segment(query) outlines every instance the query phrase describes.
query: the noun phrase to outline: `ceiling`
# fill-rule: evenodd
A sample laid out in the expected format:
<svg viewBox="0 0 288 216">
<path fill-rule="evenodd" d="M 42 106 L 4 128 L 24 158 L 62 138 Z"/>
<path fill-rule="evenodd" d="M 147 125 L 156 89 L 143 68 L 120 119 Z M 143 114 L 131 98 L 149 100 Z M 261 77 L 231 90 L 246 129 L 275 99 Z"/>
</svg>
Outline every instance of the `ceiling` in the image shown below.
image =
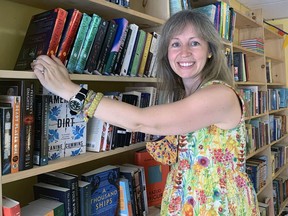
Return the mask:
<svg viewBox="0 0 288 216">
<path fill-rule="evenodd" d="M 264 20 L 283 19 L 288 18 L 288 0 L 238 0 L 238 1 L 246 6 L 251 9 L 262 9 L 263 15 Z"/>
</svg>

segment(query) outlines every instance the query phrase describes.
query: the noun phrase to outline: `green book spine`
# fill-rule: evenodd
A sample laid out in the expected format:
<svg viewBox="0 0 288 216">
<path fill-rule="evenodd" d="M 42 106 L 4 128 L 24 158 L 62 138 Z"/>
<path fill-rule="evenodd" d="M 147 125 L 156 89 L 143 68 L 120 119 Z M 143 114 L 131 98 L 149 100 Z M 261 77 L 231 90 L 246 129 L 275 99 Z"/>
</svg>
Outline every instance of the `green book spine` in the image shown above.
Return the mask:
<svg viewBox="0 0 288 216">
<path fill-rule="evenodd" d="M 79 57 L 80 52 L 84 42 L 84 39 L 88 30 L 90 22 L 92 18 L 88 15 L 85 13 L 83 13 L 82 18 L 78 31 L 76 38 L 74 42 L 70 57 L 69 58 L 67 66 L 68 71 L 71 73 L 72 73 L 75 71 L 77 62 Z"/>
<path fill-rule="evenodd" d="M 138 74 L 139 67 L 143 52 L 146 38 L 146 32 L 144 30 L 140 29 L 139 31 L 140 33 L 136 50 L 132 64 L 130 75 L 131 76 L 137 76 Z"/>
<path fill-rule="evenodd" d="M 101 17 L 96 14 L 93 14 L 92 17 L 88 30 L 88 31 L 85 38 L 84 43 L 81 50 L 80 55 L 77 62 L 75 72 L 78 73 L 83 73 L 89 54 L 91 50 L 92 45 L 95 37 L 98 30 L 99 25 L 101 20 Z"/>
</svg>

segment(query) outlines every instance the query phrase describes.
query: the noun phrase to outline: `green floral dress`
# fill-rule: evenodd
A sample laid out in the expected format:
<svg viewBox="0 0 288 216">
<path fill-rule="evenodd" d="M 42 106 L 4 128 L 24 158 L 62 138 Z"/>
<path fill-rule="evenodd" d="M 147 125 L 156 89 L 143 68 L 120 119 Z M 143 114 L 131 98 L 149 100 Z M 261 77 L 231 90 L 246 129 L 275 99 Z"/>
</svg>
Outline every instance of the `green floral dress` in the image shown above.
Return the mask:
<svg viewBox="0 0 288 216">
<path fill-rule="evenodd" d="M 242 119 L 234 129 L 224 130 L 214 125 L 184 135 L 176 136 L 168 136 L 159 141 L 147 143 L 147 149 L 156 160 L 171 165 L 171 170 L 168 176 L 161 206 L 161 215 L 175 215 L 188 216 L 198 215 L 202 216 L 223 215 L 233 215 L 242 216 L 259 215 L 257 196 L 248 177 L 245 172 L 245 123 L 244 119 L 245 109 L 243 101 L 239 95 L 242 106 Z M 231 87 L 225 83 L 220 81 L 212 81 L 202 86 L 201 89 L 208 85 L 217 84 L 221 84 Z"/>
</svg>

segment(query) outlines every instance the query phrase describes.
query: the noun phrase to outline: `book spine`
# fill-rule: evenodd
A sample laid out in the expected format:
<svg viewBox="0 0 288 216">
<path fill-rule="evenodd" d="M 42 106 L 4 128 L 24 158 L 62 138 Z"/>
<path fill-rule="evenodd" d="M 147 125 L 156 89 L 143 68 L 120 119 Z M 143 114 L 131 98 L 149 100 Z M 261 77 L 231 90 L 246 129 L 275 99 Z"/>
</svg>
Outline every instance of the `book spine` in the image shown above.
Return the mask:
<svg viewBox="0 0 288 216">
<path fill-rule="evenodd" d="M 96 65 L 98 61 L 102 45 L 104 40 L 108 25 L 108 21 L 107 21 L 102 18 L 100 22 L 98 30 L 94 40 L 93 43 L 90 54 L 89 54 L 84 73 L 88 74 L 92 74 L 96 68 Z"/>
<path fill-rule="evenodd" d="M 0 107 L 0 112 L 1 120 L 0 124 L 1 150 L 1 157 L 2 171 L 2 175 L 8 174 L 11 173 L 11 155 L 12 135 L 12 124 L 13 112 L 12 107 Z"/>
<path fill-rule="evenodd" d="M 152 51 L 151 51 L 153 55 L 152 56 L 152 57 L 149 69 L 149 76 L 152 77 L 156 77 L 156 70 L 154 66 L 155 66 L 156 57 L 158 49 L 158 45 L 160 36 L 158 33 L 154 32 L 153 35 L 153 36 L 155 39 L 155 48 L 154 46 Z"/>
<path fill-rule="evenodd" d="M 127 76 L 128 71 L 131 58 L 133 50 L 137 36 L 138 31 L 139 27 L 138 25 L 134 24 L 129 24 L 131 31 L 132 29 L 131 35 L 127 48 L 126 55 L 125 53 L 123 64 L 121 68 L 120 75 L 123 76 Z"/>
<path fill-rule="evenodd" d="M 158 35 L 156 32 L 152 32 L 152 39 L 148 55 L 147 61 L 145 67 L 144 76 L 146 77 L 150 77 L 154 62 L 153 58 L 154 59 L 155 57 L 154 56 L 156 52 L 157 45 L 157 41 Z"/>
<path fill-rule="evenodd" d="M 110 20 L 109 23 L 104 42 L 102 46 L 99 58 L 99 60 L 97 63 L 96 69 L 96 73 L 102 74 L 108 58 L 108 56 L 112 48 L 113 41 L 115 37 L 118 26 L 114 20 Z"/>
<path fill-rule="evenodd" d="M 35 98 L 35 140 L 34 149 L 33 160 L 34 164 L 39 166 L 43 166 L 48 164 L 48 126 L 47 128 L 48 122 L 48 118 L 49 100 L 49 96 L 47 95 L 36 95 Z"/>
<path fill-rule="evenodd" d="M 146 33 L 145 31 L 140 29 L 139 31 L 140 33 L 137 45 L 135 54 L 133 58 L 132 65 L 131 69 L 130 76 L 138 76 L 138 72 L 140 64 L 140 61 L 142 57 L 145 43 L 146 37 Z"/>
<path fill-rule="evenodd" d="M 64 27 L 67 15 L 67 11 L 63 9 L 59 8 L 55 9 L 57 13 L 57 17 L 55 22 L 53 31 L 49 46 L 47 51 L 47 55 L 51 56 L 52 55 L 56 55 L 59 44 Z"/>
<path fill-rule="evenodd" d="M 57 52 L 57 57 L 61 60 L 64 65 L 66 65 L 67 61 L 66 63 L 68 57 L 75 38 L 77 33 L 78 27 L 79 27 L 82 16 L 82 14 L 79 10 L 75 9 L 70 9 L 72 10 L 68 10 L 67 21 L 66 19 L 65 25 L 61 39 L 59 44 L 59 48 Z"/>
<path fill-rule="evenodd" d="M 85 185 L 82 186 L 81 181 L 79 181 L 79 189 L 78 187 L 79 193 L 79 202 L 80 212 L 80 216 L 84 216 L 91 215 L 91 184 L 89 182 L 85 182 Z"/>
<path fill-rule="evenodd" d="M 118 19 L 114 19 L 114 20 L 118 26 L 117 30 L 113 43 L 111 51 L 108 58 L 103 73 L 106 75 L 110 75 L 112 72 L 113 74 L 113 69 L 117 59 L 117 56 L 120 51 L 123 47 L 127 33 L 128 29 L 128 20 L 124 18 L 120 18 Z"/>
<path fill-rule="evenodd" d="M 75 40 L 73 46 L 67 65 L 67 70 L 71 73 L 73 73 L 75 70 L 76 66 L 79 56 L 81 49 L 83 45 L 84 39 L 88 30 L 89 24 L 92 18 L 87 14 L 83 12 L 81 21 Z"/>
<path fill-rule="evenodd" d="M 143 77 L 144 73 L 145 67 L 147 60 L 150 47 L 152 38 L 152 34 L 149 32 L 147 32 L 145 45 L 144 48 L 142 57 L 141 62 L 139 68 L 138 75 L 139 77 Z"/>
<path fill-rule="evenodd" d="M 93 14 L 92 17 L 83 45 L 80 52 L 79 58 L 78 58 L 75 70 L 76 73 L 83 73 L 85 68 L 86 63 L 94 40 L 100 23 L 101 19 L 97 14 Z"/>
</svg>

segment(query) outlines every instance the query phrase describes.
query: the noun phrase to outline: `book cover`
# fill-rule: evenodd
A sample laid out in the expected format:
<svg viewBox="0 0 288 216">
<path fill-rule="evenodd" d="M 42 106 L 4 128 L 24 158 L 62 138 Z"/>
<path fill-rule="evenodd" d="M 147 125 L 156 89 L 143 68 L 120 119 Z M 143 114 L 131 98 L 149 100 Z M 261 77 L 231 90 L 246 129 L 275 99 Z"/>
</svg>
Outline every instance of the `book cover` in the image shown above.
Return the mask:
<svg viewBox="0 0 288 216">
<path fill-rule="evenodd" d="M 103 146 L 104 138 L 103 129 L 104 125 L 104 121 L 100 119 L 93 117 L 94 118 L 90 118 L 87 124 L 87 137 L 86 150 L 88 151 L 99 152 L 102 150 L 101 146 Z"/>
<path fill-rule="evenodd" d="M 49 210 L 53 210 L 53 215 L 56 216 L 61 216 L 65 215 L 64 205 L 63 203 L 56 200 L 43 198 L 39 198 L 29 203 L 29 206 L 41 206 L 48 209 Z"/>
<path fill-rule="evenodd" d="M 148 206 L 154 206 L 161 205 L 162 197 L 165 186 L 166 180 L 168 174 L 170 169 L 168 165 L 164 165 L 154 160 L 152 156 L 144 149 L 145 150 L 140 150 L 135 152 L 135 164 L 141 166 L 143 166 L 145 171 L 146 187 L 147 192 Z"/>
<path fill-rule="evenodd" d="M 21 133 L 20 134 L 20 143 L 19 170 L 29 169 L 33 167 L 33 154 L 35 122 L 34 118 L 35 108 L 34 104 L 35 98 L 35 84 L 33 80 L 6 80 L 1 82 L 0 89 L 0 94 L 4 95 L 8 95 L 21 96 L 21 118 L 20 125 L 21 123 L 20 129 Z"/>
<path fill-rule="evenodd" d="M 84 42 L 85 37 L 89 27 L 90 22 L 92 18 L 88 14 L 84 13 L 82 13 L 82 18 L 77 33 L 75 40 L 73 44 L 73 47 L 69 56 L 68 62 L 66 68 L 67 66 L 67 70 L 71 73 L 74 73 L 76 68 L 76 66 L 80 53 L 82 47 Z"/>
<path fill-rule="evenodd" d="M 140 29 L 139 30 L 139 37 L 137 41 L 137 44 L 135 44 L 135 53 L 132 58 L 131 61 L 131 68 L 128 72 L 129 75 L 130 73 L 130 76 L 138 76 L 138 72 L 140 64 L 140 61 L 142 57 L 145 43 L 146 39 L 146 32 L 144 30 Z"/>
<path fill-rule="evenodd" d="M 94 40 L 92 46 L 90 53 L 87 60 L 85 68 L 84 73 L 89 74 L 96 74 L 96 67 L 99 57 L 101 49 L 106 33 L 108 26 L 108 21 L 104 20 L 106 19 L 101 18 L 100 24 Z"/>
<path fill-rule="evenodd" d="M 42 55 L 56 55 L 57 51 L 66 19 L 67 15 L 67 11 L 61 8 L 57 8 L 32 16 L 19 54 L 14 68 L 16 70 L 31 70 L 31 63 L 37 56 Z"/>
<path fill-rule="evenodd" d="M 2 196 L 2 210 L 3 216 L 20 216 L 21 214 L 20 207 L 20 203 L 17 201 L 6 196 Z"/>
<path fill-rule="evenodd" d="M 82 113 L 74 116 L 70 114 L 70 110 L 68 106 L 68 101 L 64 100 L 64 99 L 49 92 L 44 88 L 44 94 L 50 95 L 49 108 L 48 131 L 48 141 L 49 145 L 48 152 L 48 160 L 54 160 L 59 158 L 66 157 L 75 156 L 86 152 L 86 136 L 87 124 L 84 120 Z M 89 87 L 85 84 L 83 84 L 82 87 L 87 88 Z"/>
<path fill-rule="evenodd" d="M 48 121 L 49 99 L 50 95 L 35 95 L 35 140 L 33 154 L 33 162 L 34 164 L 39 166 L 43 166 L 48 164 Z"/>
<path fill-rule="evenodd" d="M 77 9 L 68 9 L 67 12 L 67 16 L 65 24 L 59 45 L 58 51 L 56 56 L 61 60 L 64 65 L 66 65 L 68 56 L 69 56 L 72 47 L 78 30 L 81 20 L 82 16 L 82 12 L 81 12 Z"/>
<path fill-rule="evenodd" d="M 89 54 L 91 50 L 92 45 L 96 35 L 101 19 L 101 17 L 96 14 L 92 14 L 92 18 L 89 25 L 84 41 L 83 45 L 80 52 L 79 57 L 76 64 L 75 72 L 80 74 L 84 72 L 84 71 Z"/>
<path fill-rule="evenodd" d="M 143 77 L 144 75 L 145 66 L 147 61 L 149 51 L 151 44 L 152 38 L 152 34 L 150 32 L 146 32 L 146 39 L 144 48 L 142 58 L 141 57 L 141 62 L 139 68 L 138 75 L 139 77 Z"/>
<path fill-rule="evenodd" d="M 78 180 L 78 184 L 79 208 L 79 214 L 80 216 L 84 216 L 91 215 L 91 186 L 90 182 L 86 182 L 84 181 Z"/>
<path fill-rule="evenodd" d="M 12 124 L 13 112 L 12 107 L 0 107 L 0 115 L 1 119 L 0 124 L 1 134 L 0 132 L 1 144 L 1 161 L 2 175 L 8 174 L 11 173 L 11 155 L 12 135 Z"/>
<path fill-rule="evenodd" d="M 119 193 L 120 197 L 119 202 L 119 215 L 122 216 L 133 216 L 131 200 L 129 189 L 129 185 L 128 180 L 124 178 L 120 178 L 119 183 Z"/>
<path fill-rule="evenodd" d="M 125 18 L 116 18 L 118 19 L 113 19 L 118 26 L 114 39 L 111 50 L 108 57 L 107 62 L 103 71 L 103 72 L 105 75 L 109 75 L 115 71 L 113 71 L 117 58 L 117 56 L 120 51 L 120 49 L 122 49 L 127 35 L 128 29 L 128 20 Z"/>
<path fill-rule="evenodd" d="M 21 96 L 4 95 L 0 95 L 0 106 L 9 107 L 13 108 L 12 109 L 12 116 L 11 114 L 12 120 L 11 125 L 12 131 L 12 139 L 10 148 L 11 152 L 11 173 L 15 173 L 19 171 L 20 142 L 20 132 L 21 118 Z"/>
<path fill-rule="evenodd" d="M 132 56 L 132 54 L 134 47 L 137 36 L 138 30 L 139 30 L 139 26 L 133 23 L 128 25 L 131 30 L 131 35 L 129 39 L 129 43 L 128 43 L 126 52 L 124 57 L 123 62 L 120 73 L 121 76 L 127 76 L 130 63 Z"/>
<path fill-rule="evenodd" d="M 118 210 L 119 198 L 119 181 L 120 175 L 119 168 L 111 165 L 107 165 L 91 171 L 86 173 L 81 174 L 81 180 L 85 181 L 90 182 L 91 186 L 91 215 L 95 216 L 98 215 L 100 216 L 105 215 L 117 215 Z"/>
<path fill-rule="evenodd" d="M 66 216 L 71 216 L 72 214 L 71 199 L 70 194 L 70 189 L 68 188 L 61 187 L 54 185 L 41 182 L 40 182 L 33 185 L 34 197 L 35 199 L 44 198 L 51 199 L 64 203 L 65 215 Z"/>
<path fill-rule="evenodd" d="M 106 33 L 105 38 L 102 45 L 98 61 L 96 65 L 96 73 L 98 74 L 102 74 L 108 59 L 109 55 L 109 54 L 111 51 L 114 39 L 117 31 L 118 25 L 114 20 L 109 20 L 108 23 L 109 23 L 108 26 Z"/>
<path fill-rule="evenodd" d="M 49 172 L 47 173 L 46 173 L 38 175 L 38 182 L 41 182 L 54 185 L 61 187 L 70 189 L 70 204 L 71 208 L 72 216 L 76 216 L 78 214 L 77 211 L 77 206 L 78 208 L 76 196 L 78 192 L 78 178 L 74 176 L 70 175 L 67 175 L 63 173 L 57 172 Z"/>
</svg>

